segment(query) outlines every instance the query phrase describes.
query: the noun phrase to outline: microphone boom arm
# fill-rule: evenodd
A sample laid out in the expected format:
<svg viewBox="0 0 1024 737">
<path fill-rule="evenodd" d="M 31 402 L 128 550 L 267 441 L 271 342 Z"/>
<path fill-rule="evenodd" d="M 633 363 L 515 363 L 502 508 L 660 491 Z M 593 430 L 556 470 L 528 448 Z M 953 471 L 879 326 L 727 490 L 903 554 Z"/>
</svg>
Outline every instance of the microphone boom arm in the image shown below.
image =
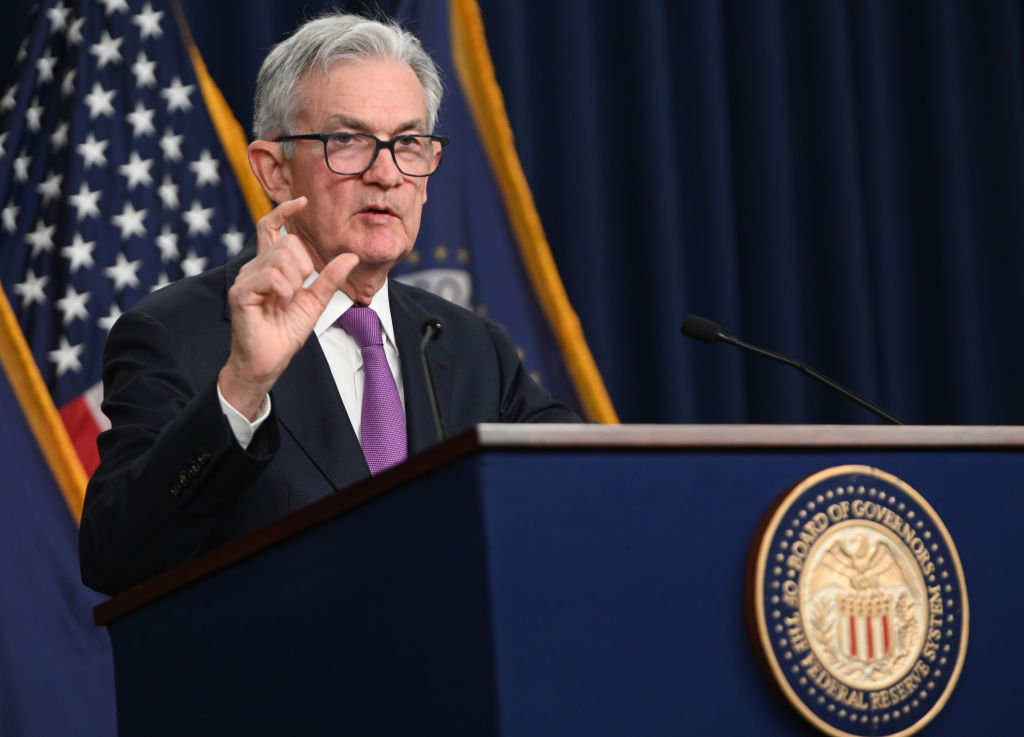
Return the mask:
<svg viewBox="0 0 1024 737">
<path fill-rule="evenodd" d="M 838 392 L 874 414 L 892 424 L 901 425 L 906 424 L 886 411 L 878 407 L 854 392 L 820 373 L 814 369 L 800 362 L 770 351 L 744 342 L 719 330 L 718 339 L 759 355 L 763 356 L 793 367 L 822 384 Z"/>
<path fill-rule="evenodd" d="M 721 340 L 742 349 L 776 361 L 797 369 L 808 376 L 842 395 L 881 418 L 894 425 L 904 425 L 904 422 L 850 390 L 806 365 L 793 359 L 747 343 L 723 332 L 718 324 L 706 318 L 691 314 L 686 316 L 682 325 L 681 332 L 688 337 L 711 344 Z"/>
</svg>

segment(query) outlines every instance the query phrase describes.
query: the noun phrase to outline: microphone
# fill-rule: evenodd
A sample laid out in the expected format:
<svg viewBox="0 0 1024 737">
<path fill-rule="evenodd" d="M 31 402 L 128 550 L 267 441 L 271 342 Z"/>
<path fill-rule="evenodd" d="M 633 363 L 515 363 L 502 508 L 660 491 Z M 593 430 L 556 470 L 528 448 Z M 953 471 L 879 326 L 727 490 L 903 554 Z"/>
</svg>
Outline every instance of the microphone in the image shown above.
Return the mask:
<svg viewBox="0 0 1024 737">
<path fill-rule="evenodd" d="M 795 360 L 744 342 L 723 332 L 718 324 L 704 317 L 688 314 L 682 322 L 681 333 L 686 336 L 710 344 L 720 341 L 733 345 L 742 349 L 774 360 L 797 369 L 892 424 L 899 425 L 905 424 L 901 420 L 813 369 Z"/>
<path fill-rule="evenodd" d="M 438 316 L 431 314 L 426 317 L 421 325 L 422 339 L 420 345 L 420 355 L 428 387 L 428 393 L 433 417 L 439 442 L 445 441 L 447 436 L 441 414 L 431 367 L 429 362 L 427 349 L 431 341 L 437 338 L 443 332 L 443 322 Z"/>
</svg>

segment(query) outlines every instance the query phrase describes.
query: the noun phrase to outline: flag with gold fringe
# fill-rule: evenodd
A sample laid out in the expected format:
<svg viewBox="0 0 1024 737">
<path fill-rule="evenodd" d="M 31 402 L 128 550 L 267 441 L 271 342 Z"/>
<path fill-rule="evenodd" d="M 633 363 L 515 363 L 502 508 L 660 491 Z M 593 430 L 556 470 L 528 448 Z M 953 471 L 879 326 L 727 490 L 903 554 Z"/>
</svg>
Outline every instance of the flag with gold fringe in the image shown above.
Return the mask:
<svg viewBox="0 0 1024 737">
<path fill-rule="evenodd" d="M 416 249 L 395 272 L 402 280 L 420 285 L 495 320 L 508 330 L 531 374 L 554 395 L 573 404 L 588 420 L 617 423 L 616 414 L 559 276 L 516 151 L 501 92 L 496 81 L 477 0 L 407 0 L 398 4 L 398 20 L 417 34 L 445 74 L 445 95 L 438 131 L 452 139 L 442 167 L 429 183 L 429 203 L 425 208 Z"/>
<path fill-rule="evenodd" d="M 37 6 L 10 80 L 0 96 L 0 329 L 0 467 L 4 468 L 0 485 L 0 594 L 0 735 L 115 735 L 109 641 L 90 619 L 96 597 L 79 583 L 76 528 L 86 480 L 96 464 L 95 436 L 106 422 L 99 410 L 101 353 L 109 326 L 140 297 L 172 281 L 221 263 L 239 250 L 267 205 L 250 179 L 240 187 L 236 172 L 245 172 L 245 139 L 208 77 L 175 4 L 157 0 L 47 0 Z"/>
</svg>

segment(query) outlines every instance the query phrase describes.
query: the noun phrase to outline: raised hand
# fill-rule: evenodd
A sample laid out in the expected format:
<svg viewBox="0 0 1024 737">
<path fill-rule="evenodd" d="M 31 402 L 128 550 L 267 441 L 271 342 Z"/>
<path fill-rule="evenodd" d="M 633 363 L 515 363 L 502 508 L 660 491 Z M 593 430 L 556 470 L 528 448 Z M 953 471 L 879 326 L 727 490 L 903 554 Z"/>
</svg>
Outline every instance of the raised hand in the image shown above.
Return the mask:
<svg viewBox="0 0 1024 737">
<path fill-rule="evenodd" d="M 288 219 L 307 207 L 307 198 L 301 197 L 281 204 L 257 223 L 257 256 L 243 267 L 227 296 L 231 312 L 232 338 L 230 355 L 218 378 L 220 390 L 226 401 L 251 420 L 257 416 L 267 394 L 309 336 L 332 295 L 339 289 L 359 260 L 354 254 L 341 254 L 326 264 L 315 281 L 307 289 L 302 285 L 314 269 L 313 263 L 299 236 L 281 232 Z"/>
</svg>

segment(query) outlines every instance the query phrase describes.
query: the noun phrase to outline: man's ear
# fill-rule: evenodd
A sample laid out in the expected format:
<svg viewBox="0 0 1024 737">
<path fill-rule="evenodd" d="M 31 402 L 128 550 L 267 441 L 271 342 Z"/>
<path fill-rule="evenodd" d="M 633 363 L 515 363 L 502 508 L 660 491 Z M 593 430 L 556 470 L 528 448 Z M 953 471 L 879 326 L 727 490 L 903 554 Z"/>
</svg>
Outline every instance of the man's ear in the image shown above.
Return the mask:
<svg viewBox="0 0 1024 737">
<path fill-rule="evenodd" d="M 270 199 L 274 202 L 283 202 L 293 199 L 291 192 L 291 172 L 287 161 L 278 143 L 262 140 L 256 140 L 248 145 L 248 157 L 251 169 Z"/>
</svg>

